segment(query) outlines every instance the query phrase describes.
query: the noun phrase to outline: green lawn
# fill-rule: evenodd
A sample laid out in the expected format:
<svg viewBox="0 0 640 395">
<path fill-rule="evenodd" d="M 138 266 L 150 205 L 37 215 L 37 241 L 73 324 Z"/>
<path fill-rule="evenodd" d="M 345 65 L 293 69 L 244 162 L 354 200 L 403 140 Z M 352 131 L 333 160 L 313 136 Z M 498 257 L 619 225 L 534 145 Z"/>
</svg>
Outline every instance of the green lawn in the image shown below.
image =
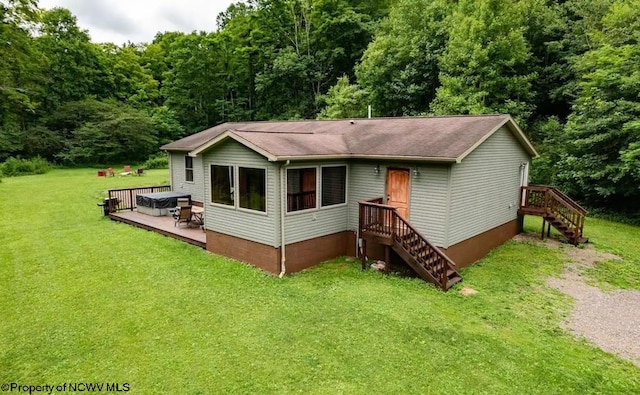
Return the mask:
<svg viewBox="0 0 640 395">
<path fill-rule="evenodd" d="M 558 326 L 571 307 L 570 299 L 544 286 L 544 276 L 561 273 L 563 262 L 560 252 L 525 243 L 509 242 L 475 266 L 462 270 L 466 285 L 480 292 L 465 298 L 455 290 L 443 293 L 421 281 L 359 271 L 359 262 L 337 260 L 282 280 L 234 261 L 209 254 L 184 243 L 102 218 L 96 205 L 107 188 L 167 182 L 168 171 L 150 171 L 143 177 L 97 179 L 94 170 L 79 170 L 57 170 L 45 175 L 4 179 L 0 186 L 0 335 L 0 383 L 42 384 L 87 381 L 130 383 L 131 393 L 267 393 L 506 393 L 640 393 L 640 368 L 574 338 Z M 637 255 L 639 229 L 590 219 L 586 232 L 600 248 L 614 251 L 633 261 Z M 624 263 L 633 271 L 637 261 Z"/>
</svg>

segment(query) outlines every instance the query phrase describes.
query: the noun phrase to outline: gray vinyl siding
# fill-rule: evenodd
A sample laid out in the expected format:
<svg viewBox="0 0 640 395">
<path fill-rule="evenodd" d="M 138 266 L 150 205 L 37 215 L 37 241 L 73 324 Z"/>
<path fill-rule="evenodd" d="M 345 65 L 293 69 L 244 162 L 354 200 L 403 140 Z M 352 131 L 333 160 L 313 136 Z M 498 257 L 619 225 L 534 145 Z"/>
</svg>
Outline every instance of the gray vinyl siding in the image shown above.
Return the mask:
<svg viewBox="0 0 640 395">
<path fill-rule="evenodd" d="M 244 239 L 272 246 L 278 246 L 277 237 L 279 230 L 279 201 L 278 197 L 279 185 L 279 166 L 267 161 L 264 157 L 234 141 L 229 140 L 220 144 L 203 154 L 205 202 L 205 227 L 213 231 Z M 262 168 L 266 169 L 266 196 L 267 213 L 259 213 L 211 204 L 210 181 L 210 164 Z M 237 169 L 234 169 L 234 176 L 237 181 Z"/>
<path fill-rule="evenodd" d="M 440 166 L 434 165 L 418 165 L 419 174 L 416 177 L 411 170 L 411 190 L 409 212 L 409 221 L 425 236 L 434 244 L 438 246 L 443 246 L 446 242 L 447 208 L 449 173 L 449 165 L 444 165 Z"/>
<path fill-rule="evenodd" d="M 172 190 L 180 192 L 190 193 L 192 200 L 199 202 L 204 202 L 204 178 L 202 162 L 202 157 L 197 157 L 193 158 L 193 182 L 187 182 L 185 178 L 185 158 L 186 152 L 176 152 L 169 152 L 170 168 L 170 174 Z"/>
<path fill-rule="evenodd" d="M 386 197 L 386 176 L 387 168 L 402 168 L 410 170 L 409 221 L 424 235 L 433 243 L 437 245 L 443 245 L 445 241 L 447 196 L 448 190 L 448 166 L 442 165 L 418 164 L 419 175 L 414 175 L 413 170 L 417 164 L 405 163 L 379 163 L 380 167 L 379 175 L 374 172 L 376 162 L 352 162 L 350 168 L 349 210 L 348 215 L 349 230 L 357 231 L 358 227 L 359 215 L 358 202 L 379 197 Z"/>
<path fill-rule="evenodd" d="M 450 219 L 448 241 L 450 246 L 506 223 L 517 218 L 518 201 L 521 173 L 520 166 L 522 162 L 528 162 L 530 158 L 510 131 L 503 127 L 483 143 L 459 164 L 453 165 L 452 172 Z"/>
<path fill-rule="evenodd" d="M 320 207 L 320 201 L 318 201 L 318 208 L 302 212 L 287 213 L 285 216 L 285 236 L 286 244 L 288 244 L 346 231 L 348 228 L 348 215 L 349 207 L 346 205 L 340 205 L 325 207 Z M 318 167 L 317 178 L 321 177 L 321 173 L 320 166 L 347 165 L 347 203 L 350 192 L 348 183 L 350 178 L 349 173 L 349 167 L 346 162 L 302 162 L 300 163 L 291 163 L 289 167 L 297 168 L 304 167 Z M 317 196 L 321 196 L 321 181 L 318 184 Z"/>
<path fill-rule="evenodd" d="M 358 202 L 384 196 L 385 194 L 385 168 L 381 165 L 379 175 L 374 172 L 376 162 L 358 161 L 354 161 L 350 163 L 349 172 L 348 207 L 348 230 L 357 231 L 359 224 L 359 207 Z"/>
</svg>

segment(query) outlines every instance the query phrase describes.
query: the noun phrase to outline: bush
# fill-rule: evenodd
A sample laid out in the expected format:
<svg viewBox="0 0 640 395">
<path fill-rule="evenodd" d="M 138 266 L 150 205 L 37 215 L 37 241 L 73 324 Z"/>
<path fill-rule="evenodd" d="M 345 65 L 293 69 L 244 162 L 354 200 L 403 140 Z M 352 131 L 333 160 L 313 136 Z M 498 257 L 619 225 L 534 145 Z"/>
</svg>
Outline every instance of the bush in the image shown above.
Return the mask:
<svg viewBox="0 0 640 395">
<path fill-rule="evenodd" d="M 168 155 L 166 153 L 162 152 L 157 154 L 150 156 L 146 162 L 142 166 L 146 169 L 169 169 Z"/>
<path fill-rule="evenodd" d="M 31 159 L 24 159 L 9 157 L 4 163 L 0 165 L 0 171 L 3 175 L 8 177 L 24 175 L 39 174 L 43 174 L 52 169 L 52 165 L 47 161 L 39 156 Z"/>
</svg>

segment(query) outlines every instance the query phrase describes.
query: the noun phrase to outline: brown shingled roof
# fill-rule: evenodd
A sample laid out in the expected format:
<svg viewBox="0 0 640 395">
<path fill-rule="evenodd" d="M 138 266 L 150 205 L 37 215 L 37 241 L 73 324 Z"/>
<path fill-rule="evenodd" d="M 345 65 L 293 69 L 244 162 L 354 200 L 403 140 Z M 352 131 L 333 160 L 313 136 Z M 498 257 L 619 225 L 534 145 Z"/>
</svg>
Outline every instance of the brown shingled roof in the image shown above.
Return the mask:
<svg viewBox="0 0 640 395">
<path fill-rule="evenodd" d="M 307 157 L 387 157 L 450 161 L 459 161 L 503 125 L 507 125 L 526 150 L 533 156 L 537 155 L 536 151 L 509 115 L 475 115 L 467 116 L 392 118 L 383 118 L 344 120 L 321 120 L 225 123 L 166 145 L 161 148 L 170 151 L 186 151 L 197 154 L 226 138 L 233 138 L 265 155 L 271 160 L 300 159 Z"/>
</svg>

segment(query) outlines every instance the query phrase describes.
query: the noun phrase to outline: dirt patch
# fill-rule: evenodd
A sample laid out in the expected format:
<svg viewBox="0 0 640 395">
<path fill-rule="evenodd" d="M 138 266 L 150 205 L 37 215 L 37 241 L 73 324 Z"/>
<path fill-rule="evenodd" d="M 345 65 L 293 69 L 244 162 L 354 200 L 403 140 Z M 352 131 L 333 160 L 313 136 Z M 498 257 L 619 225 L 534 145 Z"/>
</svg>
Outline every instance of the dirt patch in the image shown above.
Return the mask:
<svg viewBox="0 0 640 395">
<path fill-rule="evenodd" d="M 640 292 L 636 291 L 619 290 L 606 293 L 596 287 L 586 284 L 582 275 L 585 269 L 593 267 L 598 262 L 622 259 L 614 254 L 599 252 L 590 244 L 579 247 L 575 247 L 553 239 L 540 240 L 535 234 L 518 235 L 516 241 L 527 242 L 532 242 L 552 248 L 562 249 L 568 260 L 563 273 L 559 278 L 549 278 L 546 283 L 553 288 L 576 299 L 574 309 L 568 319 L 563 325 L 577 336 L 584 337 L 598 346 L 605 351 L 613 353 L 640 366 Z"/>
<path fill-rule="evenodd" d="M 476 290 L 468 287 L 464 287 L 459 291 L 461 295 L 465 296 L 469 296 L 477 294 L 479 292 Z"/>
</svg>

